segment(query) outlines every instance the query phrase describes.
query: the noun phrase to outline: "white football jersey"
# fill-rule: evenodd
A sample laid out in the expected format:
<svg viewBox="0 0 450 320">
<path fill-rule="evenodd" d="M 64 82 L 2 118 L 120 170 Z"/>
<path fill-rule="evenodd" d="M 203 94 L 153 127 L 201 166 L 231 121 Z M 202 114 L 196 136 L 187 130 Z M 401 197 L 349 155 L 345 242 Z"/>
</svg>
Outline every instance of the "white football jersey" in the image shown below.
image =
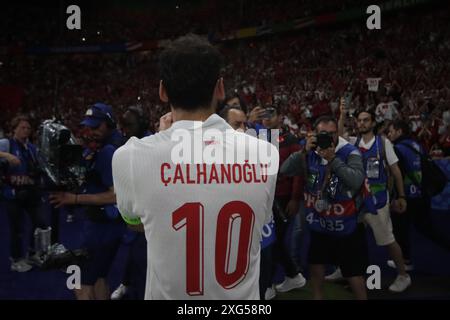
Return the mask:
<svg viewBox="0 0 450 320">
<path fill-rule="evenodd" d="M 115 152 L 113 159 L 113 176 L 118 208 L 126 221 L 131 224 L 143 223 L 147 242 L 147 274 L 145 299 L 259 299 L 260 240 L 263 226 L 271 220 L 277 170 L 267 170 L 267 160 L 278 167 L 278 149 L 267 142 L 234 130 L 220 116 L 212 115 L 204 122 L 194 121 L 176 121 L 169 129 L 142 139 L 132 138 Z M 264 160 L 259 155 L 263 148 L 270 150 Z"/>
</svg>

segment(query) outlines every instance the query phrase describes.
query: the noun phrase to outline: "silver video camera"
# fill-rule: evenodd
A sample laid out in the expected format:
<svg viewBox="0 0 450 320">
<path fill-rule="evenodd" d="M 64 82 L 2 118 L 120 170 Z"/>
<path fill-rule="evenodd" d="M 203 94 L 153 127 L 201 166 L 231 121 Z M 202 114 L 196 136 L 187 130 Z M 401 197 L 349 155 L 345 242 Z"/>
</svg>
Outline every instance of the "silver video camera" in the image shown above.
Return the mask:
<svg viewBox="0 0 450 320">
<path fill-rule="evenodd" d="M 76 141 L 70 130 L 62 124 L 54 120 L 46 120 L 39 126 L 38 137 L 38 158 L 40 166 L 47 178 L 47 188 L 55 190 L 69 190 L 76 191 L 82 185 L 85 180 L 85 168 L 81 165 L 82 155 L 82 146 L 76 143 Z"/>
</svg>

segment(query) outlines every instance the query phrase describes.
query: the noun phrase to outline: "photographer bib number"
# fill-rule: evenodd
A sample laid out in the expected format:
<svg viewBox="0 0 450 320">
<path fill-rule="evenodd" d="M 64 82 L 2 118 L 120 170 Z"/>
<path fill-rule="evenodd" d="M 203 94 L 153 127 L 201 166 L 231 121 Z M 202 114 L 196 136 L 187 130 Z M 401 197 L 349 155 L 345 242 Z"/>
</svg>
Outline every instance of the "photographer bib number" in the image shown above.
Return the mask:
<svg viewBox="0 0 450 320">
<path fill-rule="evenodd" d="M 369 179 L 377 179 L 379 178 L 380 170 L 380 160 L 377 158 L 372 157 L 374 158 L 368 158 L 367 163 L 366 174 Z"/>
</svg>

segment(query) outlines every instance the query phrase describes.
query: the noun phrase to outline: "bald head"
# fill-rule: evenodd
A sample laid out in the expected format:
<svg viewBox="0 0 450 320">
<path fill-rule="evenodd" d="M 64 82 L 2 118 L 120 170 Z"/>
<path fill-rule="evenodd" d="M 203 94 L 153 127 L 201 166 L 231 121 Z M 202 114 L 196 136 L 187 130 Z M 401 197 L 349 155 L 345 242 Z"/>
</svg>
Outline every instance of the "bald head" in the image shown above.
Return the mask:
<svg viewBox="0 0 450 320">
<path fill-rule="evenodd" d="M 245 114 L 242 110 L 231 108 L 227 113 L 225 118 L 228 123 L 234 128 L 232 129 L 238 130 L 245 131 L 245 124 L 247 120 L 247 118 Z"/>
</svg>

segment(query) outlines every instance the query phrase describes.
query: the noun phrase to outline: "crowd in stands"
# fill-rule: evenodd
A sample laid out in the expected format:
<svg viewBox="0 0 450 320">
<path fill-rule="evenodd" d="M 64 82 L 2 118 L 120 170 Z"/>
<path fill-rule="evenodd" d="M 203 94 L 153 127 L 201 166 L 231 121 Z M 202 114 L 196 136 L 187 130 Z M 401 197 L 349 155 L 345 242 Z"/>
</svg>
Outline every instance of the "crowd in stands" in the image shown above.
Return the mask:
<svg viewBox="0 0 450 320">
<path fill-rule="evenodd" d="M 350 115 L 359 109 L 375 109 L 380 122 L 402 118 L 410 121 L 413 132 L 423 145 L 437 157 L 449 157 L 450 141 L 450 63 L 446 57 L 450 56 L 449 10 L 430 10 L 426 12 L 413 12 L 399 13 L 383 19 L 382 31 L 367 30 L 364 22 L 360 21 L 340 26 L 313 28 L 287 34 L 219 44 L 226 60 L 223 72 L 228 96 L 239 95 L 248 112 L 254 107 L 276 104 L 280 107 L 292 132 L 300 136 L 311 128 L 311 120 L 323 114 L 332 113 L 339 117 L 338 98 L 351 94 Z M 30 113 L 37 123 L 54 115 L 54 105 L 66 124 L 75 131 L 86 107 L 94 102 L 103 101 L 112 105 L 119 113 L 131 105 L 141 104 L 151 116 L 152 130 L 156 130 L 156 122 L 169 109 L 158 98 L 157 50 L 146 52 L 111 54 L 31 55 L 1 55 L 0 72 L 0 127 L 7 133 L 9 119 L 19 111 Z M 113 40 L 112 35 L 117 31 L 116 40 L 129 40 L 170 38 L 188 31 L 203 33 L 279 21 L 281 16 L 285 19 L 326 12 L 354 5 L 357 1 L 324 1 L 324 5 L 311 7 L 312 1 L 280 1 L 280 9 L 266 1 L 243 1 L 243 8 L 239 7 L 240 2 L 219 2 L 215 5 L 190 8 L 181 3 L 179 9 L 167 8 L 163 28 L 157 28 L 160 18 L 153 20 L 143 19 L 144 13 L 139 16 L 120 14 L 136 23 L 120 31 L 115 29 L 120 23 L 112 19 L 97 19 L 99 24 L 110 21 L 101 26 L 103 41 Z M 41 36 L 35 37 L 32 28 L 14 15 L 19 33 L 0 37 L 0 44 L 53 44 L 61 38 L 52 37 L 58 29 L 51 25 L 57 20 L 49 19 L 49 32 L 37 30 Z M 171 10 L 182 12 L 181 8 L 187 8 L 181 17 L 195 11 L 194 18 L 202 28 L 188 27 L 190 21 L 170 14 Z M 2 99 L 2 90 L 15 93 L 15 103 L 6 105 L 11 99 Z M 212 21 L 210 13 L 221 11 L 221 21 Z M 375 79 L 376 91 L 369 91 L 368 79 Z M 211 24 L 202 25 L 202 13 Z M 30 18 L 26 10 L 21 13 L 24 20 Z M 347 127 L 351 134 L 352 122 L 351 116 Z M 0 19 L 3 25 L 12 22 Z M 291 14 L 282 15 L 284 9 Z M 267 21 L 257 19 L 265 16 Z M 1 15 L 8 15 L 7 10 Z"/>
<path fill-rule="evenodd" d="M 94 4 L 89 1 L 79 1 L 82 17 L 81 30 L 67 30 L 65 21 L 69 16 L 65 10 L 70 4 L 63 1 L 51 1 L 37 4 L 26 0 L 19 0 L 14 6 L 2 8 L 0 15 L 0 30 L 15 30 L 0 35 L 0 46 L 21 45 L 69 45 L 92 44 L 115 42 L 172 39 L 189 32 L 219 37 L 239 28 L 264 26 L 284 22 L 288 20 L 335 12 L 345 9 L 383 2 L 383 1 L 328 0 L 319 2 L 312 0 L 259 0 L 210 1 L 202 0 L 192 1 L 182 0 L 156 1 L 152 2 L 137 0 L 123 2 L 100 0 Z"/>
</svg>

